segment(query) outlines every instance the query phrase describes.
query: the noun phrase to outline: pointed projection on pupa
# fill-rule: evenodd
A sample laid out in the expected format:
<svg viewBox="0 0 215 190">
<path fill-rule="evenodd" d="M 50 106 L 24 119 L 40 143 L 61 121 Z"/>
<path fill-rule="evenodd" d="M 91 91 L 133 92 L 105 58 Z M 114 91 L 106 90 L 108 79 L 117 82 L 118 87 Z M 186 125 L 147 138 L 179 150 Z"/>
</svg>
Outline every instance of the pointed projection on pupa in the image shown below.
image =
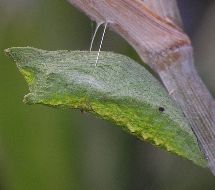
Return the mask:
<svg viewBox="0 0 215 190">
<path fill-rule="evenodd" d="M 146 140 L 171 152 L 193 161 L 195 163 L 202 166 L 207 165 L 199 148 L 196 139 L 181 112 L 169 97 L 165 90 L 156 78 L 153 77 L 145 68 L 129 58 L 125 56 L 108 52 L 100 52 L 99 63 L 95 67 L 95 59 L 97 56 L 97 52 L 81 51 L 46 51 L 28 47 L 23 48 L 12 48 L 5 50 L 6 54 L 10 56 L 16 63 L 19 70 L 23 75 L 29 86 L 30 93 L 25 96 L 24 101 L 30 104 L 42 104 L 57 107 L 63 107 L 79 109 L 89 112 L 103 119 L 111 121 L 142 140 Z"/>
</svg>

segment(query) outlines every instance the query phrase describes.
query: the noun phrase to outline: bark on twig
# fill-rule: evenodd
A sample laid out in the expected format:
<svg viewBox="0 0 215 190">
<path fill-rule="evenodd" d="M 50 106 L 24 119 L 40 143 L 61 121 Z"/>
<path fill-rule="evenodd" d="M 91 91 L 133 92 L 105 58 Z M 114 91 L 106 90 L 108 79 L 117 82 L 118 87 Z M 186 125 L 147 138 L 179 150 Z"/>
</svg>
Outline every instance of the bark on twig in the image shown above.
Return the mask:
<svg viewBox="0 0 215 190">
<path fill-rule="evenodd" d="M 180 27 L 182 28 L 182 22 L 178 8 L 176 0 L 141 0 L 145 5 L 147 7 L 158 15 L 164 19 L 168 20 L 174 23 Z"/>
<path fill-rule="evenodd" d="M 171 7 L 177 6 L 175 1 L 160 0 L 153 4 L 153 0 L 80 0 L 69 0 L 69 2 L 87 14 L 92 19 L 98 23 L 107 22 L 109 23 L 109 27 L 126 39 L 135 49 L 146 64 L 148 64 L 160 77 L 163 83 L 169 92 L 171 96 L 182 109 L 199 142 L 201 150 L 204 152 L 206 159 L 208 159 L 209 167 L 215 175 L 215 102 L 200 78 L 196 71 L 193 63 L 192 46 L 188 37 L 179 27 L 180 19 L 178 15 L 176 7 L 174 9 L 168 10 L 167 6 L 169 1 L 170 8 Z M 162 6 L 158 6 L 158 2 L 163 3 Z"/>
</svg>

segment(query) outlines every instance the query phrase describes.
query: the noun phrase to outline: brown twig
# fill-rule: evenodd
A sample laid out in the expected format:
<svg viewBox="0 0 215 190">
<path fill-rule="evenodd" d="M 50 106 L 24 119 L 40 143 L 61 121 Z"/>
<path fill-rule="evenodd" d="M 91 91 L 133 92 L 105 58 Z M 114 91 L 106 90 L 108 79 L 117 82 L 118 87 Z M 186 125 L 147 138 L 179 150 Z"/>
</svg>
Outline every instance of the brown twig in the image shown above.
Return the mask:
<svg viewBox="0 0 215 190">
<path fill-rule="evenodd" d="M 176 0 L 141 0 L 144 4 L 147 7 L 152 11 L 156 13 L 158 15 L 164 19 L 165 19 L 174 23 L 180 27 L 181 29 L 182 27 L 182 22 L 178 8 Z"/>
<path fill-rule="evenodd" d="M 146 64 L 148 64 L 160 77 L 163 83 L 171 96 L 181 108 L 198 139 L 200 147 L 209 163 L 209 167 L 215 175 L 215 102 L 200 78 L 196 71 L 193 63 L 192 46 L 188 37 L 179 27 L 180 20 L 177 12 L 173 13 L 167 9 L 168 1 L 170 6 L 177 6 L 170 1 L 161 0 L 157 2 L 163 2 L 163 6 L 158 6 L 149 2 L 153 0 L 138 0 L 69 0 L 69 2 L 87 14 L 92 19 L 98 23 L 105 22 L 109 22 L 109 27 L 126 39 L 135 49 Z M 177 7 L 171 10 L 177 11 Z M 161 11 L 161 7 L 163 7 L 163 11 Z"/>
</svg>

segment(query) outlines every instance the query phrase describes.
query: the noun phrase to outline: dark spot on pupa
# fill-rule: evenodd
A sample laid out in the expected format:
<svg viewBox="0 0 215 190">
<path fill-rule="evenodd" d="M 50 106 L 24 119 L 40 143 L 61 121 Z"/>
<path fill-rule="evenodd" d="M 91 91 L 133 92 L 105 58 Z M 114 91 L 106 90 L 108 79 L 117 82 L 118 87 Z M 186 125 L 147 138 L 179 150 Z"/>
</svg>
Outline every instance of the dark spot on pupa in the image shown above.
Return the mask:
<svg viewBox="0 0 215 190">
<path fill-rule="evenodd" d="M 165 110 L 163 107 L 159 107 L 159 111 L 162 112 L 166 111 Z"/>
</svg>

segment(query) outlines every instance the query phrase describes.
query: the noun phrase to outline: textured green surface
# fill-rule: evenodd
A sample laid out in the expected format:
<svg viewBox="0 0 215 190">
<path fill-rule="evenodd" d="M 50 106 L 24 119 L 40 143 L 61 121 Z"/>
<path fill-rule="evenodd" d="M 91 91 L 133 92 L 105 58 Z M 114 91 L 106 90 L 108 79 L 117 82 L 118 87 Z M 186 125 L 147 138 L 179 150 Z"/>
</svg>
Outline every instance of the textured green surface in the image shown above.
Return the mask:
<svg viewBox="0 0 215 190">
<path fill-rule="evenodd" d="M 146 140 L 169 151 L 193 161 L 198 165 L 205 166 L 206 163 L 200 151 L 195 137 L 192 131 L 189 127 L 180 110 L 176 107 L 168 96 L 165 90 L 155 78 L 146 70 L 128 57 L 108 52 L 101 52 L 98 64 L 95 65 L 97 52 L 69 51 L 48 51 L 28 47 L 24 48 L 12 48 L 4 50 L 17 64 L 20 71 L 24 76 L 29 86 L 30 93 L 25 96 L 24 101 L 30 104 L 36 104 L 36 103 L 54 106 L 81 109 L 79 110 L 90 112 L 104 119 L 109 120 L 120 126 L 127 131 L 141 139 Z"/>
</svg>

